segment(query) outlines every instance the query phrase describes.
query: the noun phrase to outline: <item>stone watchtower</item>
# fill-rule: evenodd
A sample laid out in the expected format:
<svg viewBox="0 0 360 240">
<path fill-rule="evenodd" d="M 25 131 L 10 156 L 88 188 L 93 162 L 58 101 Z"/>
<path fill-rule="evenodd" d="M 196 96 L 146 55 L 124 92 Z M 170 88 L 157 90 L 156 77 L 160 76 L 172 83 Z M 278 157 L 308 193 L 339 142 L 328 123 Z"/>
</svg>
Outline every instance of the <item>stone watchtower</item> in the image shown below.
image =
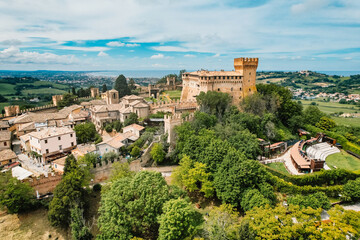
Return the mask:
<svg viewBox="0 0 360 240">
<path fill-rule="evenodd" d="M 112 89 L 112 90 L 107 91 L 105 97 L 106 103 L 109 104 L 118 104 L 119 102 L 119 92 L 116 90 Z"/>
<path fill-rule="evenodd" d="M 92 88 L 90 89 L 91 93 L 91 97 L 94 98 L 101 96 L 100 95 L 99 88 Z"/>
<path fill-rule="evenodd" d="M 58 106 L 59 101 L 63 100 L 63 95 L 53 95 L 52 98 L 53 104 L 54 106 Z"/>
<path fill-rule="evenodd" d="M 235 58 L 234 61 L 234 67 L 236 72 L 238 72 L 242 73 L 243 77 L 243 82 L 242 80 L 243 86 L 243 91 L 244 97 L 245 97 L 252 94 L 252 93 L 256 92 L 256 72 L 258 65 L 258 58 Z"/>
<path fill-rule="evenodd" d="M 5 113 L 5 117 L 14 116 L 20 113 L 20 110 L 19 105 L 13 105 L 11 106 L 5 106 L 4 109 Z"/>
</svg>

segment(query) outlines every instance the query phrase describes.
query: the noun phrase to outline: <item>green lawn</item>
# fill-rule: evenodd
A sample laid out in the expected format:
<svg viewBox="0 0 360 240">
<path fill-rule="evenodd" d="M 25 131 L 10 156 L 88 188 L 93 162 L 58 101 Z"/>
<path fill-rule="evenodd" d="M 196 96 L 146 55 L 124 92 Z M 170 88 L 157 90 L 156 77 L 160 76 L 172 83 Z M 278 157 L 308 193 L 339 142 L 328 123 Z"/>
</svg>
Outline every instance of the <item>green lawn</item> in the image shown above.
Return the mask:
<svg viewBox="0 0 360 240">
<path fill-rule="evenodd" d="M 336 153 L 331 155 L 326 158 L 326 164 L 333 170 L 335 165 L 338 168 L 340 168 L 352 171 L 360 170 L 360 159 L 358 159 L 344 151 L 342 149 L 340 153 Z"/>
<path fill-rule="evenodd" d="M 336 112 L 353 113 L 359 111 L 360 111 L 356 106 L 352 105 L 345 104 L 341 104 L 336 102 L 323 102 L 316 100 L 301 100 L 301 101 L 304 106 L 305 107 L 309 105 L 311 105 L 312 102 L 316 102 L 318 104 L 317 106 L 319 109 L 327 114 L 336 113 Z"/>
<path fill-rule="evenodd" d="M 8 95 L 13 94 L 17 91 L 14 90 L 15 85 L 4 83 L 0 83 L 0 94 L 3 95 Z"/>
<path fill-rule="evenodd" d="M 22 95 L 26 95 L 45 94 L 63 94 L 68 92 L 63 90 L 51 88 L 41 88 L 39 89 L 28 89 L 22 90 Z"/>
<path fill-rule="evenodd" d="M 167 93 L 171 99 L 180 99 L 181 95 L 181 91 L 179 90 L 176 90 L 172 91 L 164 91 L 166 95 Z"/>
<path fill-rule="evenodd" d="M 282 172 L 286 174 L 290 174 L 289 173 L 285 167 L 284 163 L 280 162 L 278 162 L 274 163 L 266 164 L 266 166 L 267 166 L 278 171 Z"/>
</svg>

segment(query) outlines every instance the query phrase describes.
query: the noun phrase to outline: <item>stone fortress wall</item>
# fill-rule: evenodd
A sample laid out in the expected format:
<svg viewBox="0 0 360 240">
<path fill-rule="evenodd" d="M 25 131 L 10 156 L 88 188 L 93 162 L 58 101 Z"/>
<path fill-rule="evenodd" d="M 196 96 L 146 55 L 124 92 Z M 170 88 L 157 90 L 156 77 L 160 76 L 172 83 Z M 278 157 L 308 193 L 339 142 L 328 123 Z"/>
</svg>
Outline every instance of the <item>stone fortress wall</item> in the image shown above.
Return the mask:
<svg viewBox="0 0 360 240">
<path fill-rule="evenodd" d="M 182 77 L 183 81 L 183 87 L 181 97 L 181 101 L 195 100 L 197 95 L 201 92 L 216 91 L 227 93 L 232 97 L 232 104 L 239 105 L 243 98 L 256 92 L 256 71 L 258 64 L 258 58 L 234 58 L 234 71 L 210 71 L 204 70 L 184 73 Z"/>
</svg>

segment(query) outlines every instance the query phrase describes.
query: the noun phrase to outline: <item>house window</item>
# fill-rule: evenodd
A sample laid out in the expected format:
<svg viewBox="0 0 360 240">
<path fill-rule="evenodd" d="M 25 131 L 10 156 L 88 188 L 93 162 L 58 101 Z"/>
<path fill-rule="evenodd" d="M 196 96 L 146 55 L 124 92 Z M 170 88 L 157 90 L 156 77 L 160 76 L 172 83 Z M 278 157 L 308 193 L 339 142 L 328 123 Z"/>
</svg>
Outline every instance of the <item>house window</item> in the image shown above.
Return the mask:
<svg viewBox="0 0 360 240">
<path fill-rule="evenodd" d="M 220 88 L 218 88 L 218 91 L 220 91 Z"/>
<path fill-rule="evenodd" d="M 59 150 L 62 150 L 62 145 L 59 145 Z"/>
<path fill-rule="evenodd" d="M 74 146 L 74 142 L 71 142 L 71 146 Z"/>
<path fill-rule="evenodd" d="M 73 137 L 73 134 L 70 134 L 70 137 Z"/>
<path fill-rule="evenodd" d="M 48 142 L 48 140 L 45 140 L 45 144 L 49 143 Z"/>
<path fill-rule="evenodd" d="M 251 92 L 251 89 L 249 87 L 249 92 Z"/>
<path fill-rule="evenodd" d="M 61 140 L 61 137 L 58 137 L 58 140 Z"/>
<path fill-rule="evenodd" d="M 242 88 L 240 88 L 240 91 L 242 91 Z"/>
<path fill-rule="evenodd" d="M 46 149 L 46 154 L 50 153 L 49 152 L 49 149 Z"/>
<path fill-rule="evenodd" d="M 4 142 L 4 146 L 7 146 L 7 142 Z"/>
</svg>

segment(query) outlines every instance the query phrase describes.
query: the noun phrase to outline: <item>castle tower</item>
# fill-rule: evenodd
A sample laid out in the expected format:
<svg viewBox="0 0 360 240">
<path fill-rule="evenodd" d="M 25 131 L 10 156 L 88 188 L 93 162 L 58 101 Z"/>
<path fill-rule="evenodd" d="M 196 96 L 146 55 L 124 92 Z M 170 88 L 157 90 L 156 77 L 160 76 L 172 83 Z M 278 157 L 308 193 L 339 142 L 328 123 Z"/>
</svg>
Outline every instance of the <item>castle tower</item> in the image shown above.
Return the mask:
<svg viewBox="0 0 360 240">
<path fill-rule="evenodd" d="M 176 81 L 175 77 L 167 77 L 167 85 L 170 86 L 175 86 L 175 81 Z"/>
<path fill-rule="evenodd" d="M 164 132 L 168 134 L 168 137 L 167 142 L 171 144 L 169 145 L 174 145 L 175 143 L 176 138 L 175 137 L 175 132 L 174 130 L 175 126 L 181 125 L 182 121 L 181 114 L 176 114 L 172 116 L 165 115 L 164 118 Z"/>
<path fill-rule="evenodd" d="M 93 98 L 97 98 L 96 97 L 100 96 L 99 88 L 92 88 L 90 89 L 91 93 L 91 97 Z"/>
<path fill-rule="evenodd" d="M 252 93 L 256 92 L 256 72 L 258 65 L 258 58 L 235 58 L 234 61 L 234 65 L 235 71 L 242 73 L 243 77 L 243 91 L 244 97 L 245 97 L 252 94 Z"/>
<path fill-rule="evenodd" d="M 52 98 L 53 104 L 54 106 L 58 106 L 59 101 L 63 100 L 63 95 L 53 95 Z"/>
<path fill-rule="evenodd" d="M 119 92 L 116 90 L 113 89 L 106 92 L 106 103 L 109 104 L 118 104 L 119 102 Z"/>
<path fill-rule="evenodd" d="M 4 109 L 5 113 L 5 117 L 14 116 L 20 113 L 20 110 L 19 105 L 13 105 L 11 106 L 5 106 Z"/>
</svg>

